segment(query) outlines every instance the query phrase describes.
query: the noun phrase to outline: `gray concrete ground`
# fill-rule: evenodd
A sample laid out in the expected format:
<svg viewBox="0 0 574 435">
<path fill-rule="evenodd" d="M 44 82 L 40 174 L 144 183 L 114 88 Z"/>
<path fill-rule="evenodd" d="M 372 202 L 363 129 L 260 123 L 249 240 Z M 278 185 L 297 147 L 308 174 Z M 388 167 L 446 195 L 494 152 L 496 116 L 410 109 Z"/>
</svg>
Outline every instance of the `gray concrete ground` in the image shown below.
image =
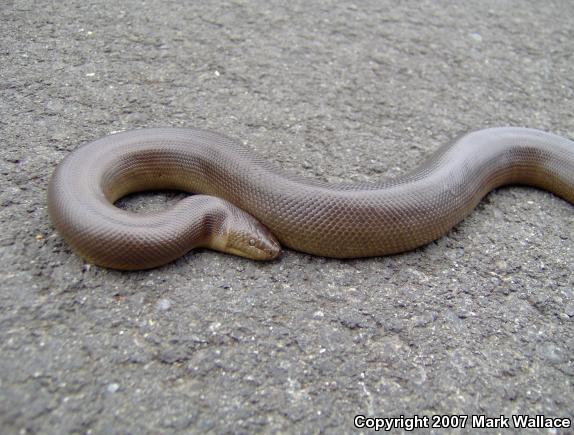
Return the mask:
<svg viewBox="0 0 574 435">
<path fill-rule="evenodd" d="M 572 206 L 548 193 L 528 188 L 503 188 L 489 195 L 471 216 L 438 241 L 416 251 L 392 257 L 342 261 L 313 257 L 288 250 L 279 261 L 263 264 L 207 251 L 194 252 L 166 267 L 144 272 L 122 273 L 85 265 L 55 233 L 46 213 L 46 183 L 56 164 L 81 143 L 115 131 L 152 126 L 192 126 L 219 131 L 241 140 L 267 158 L 296 173 L 333 181 L 374 180 L 406 172 L 442 143 L 465 131 L 499 125 L 531 126 L 574 138 L 574 3 L 570 1 L 399 2 L 283 1 L 184 2 L 170 1 L 17 1 L 0 4 L 1 255 L 0 288 L 0 425 L 2 433 L 151 433 L 354 432 L 353 417 L 358 414 L 386 417 L 425 415 L 537 415 L 574 418 L 574 215 Z M 178 194 L 149 194 L 130 197 L 123 205 L 133 209 L 155 209 L 177 200 Z"/>
</svg>

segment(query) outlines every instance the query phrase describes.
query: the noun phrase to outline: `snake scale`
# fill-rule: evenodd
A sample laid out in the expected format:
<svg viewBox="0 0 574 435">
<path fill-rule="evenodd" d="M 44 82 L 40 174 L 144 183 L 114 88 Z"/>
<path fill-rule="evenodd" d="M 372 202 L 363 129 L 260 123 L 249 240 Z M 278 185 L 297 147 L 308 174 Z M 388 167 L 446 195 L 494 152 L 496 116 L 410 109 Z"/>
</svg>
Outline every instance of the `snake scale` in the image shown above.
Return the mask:
<svg viewBox="0 0 574 435">
<path fill-rule="evenodd" d="M 331 184 L 286 173 L 226 136 L 209 131 L 176 128 L 135 130 L 111 135 L 81 146 L 65 158 L 55 170 L 48 187 L 48 210 L 54 225 L 73 250 L 89 262 L 114 269 L 144 269 L 166 264 L 196 247 L 206 247 L 255 259 L 274 259 L 281 253 L 280 244 L 299 251 L 322 256 L 345 258 L 387 255 L 414 249 L 439 238 L 471 212 L 483 197 L 494 188 L 509 184 L 524 184 L 547 190 L 574 204 L 574 141 L 537 130 L 514 127 L 502 127 L 474 131 L 441 147 L 416 169 L 401 177 L 376 183 Z M 152 213 L 134 213 L 114 207 L 114 202 L 129 193 L 157 189 L 174 189 L 194 193 L 165 210 Z"/>
</svg>

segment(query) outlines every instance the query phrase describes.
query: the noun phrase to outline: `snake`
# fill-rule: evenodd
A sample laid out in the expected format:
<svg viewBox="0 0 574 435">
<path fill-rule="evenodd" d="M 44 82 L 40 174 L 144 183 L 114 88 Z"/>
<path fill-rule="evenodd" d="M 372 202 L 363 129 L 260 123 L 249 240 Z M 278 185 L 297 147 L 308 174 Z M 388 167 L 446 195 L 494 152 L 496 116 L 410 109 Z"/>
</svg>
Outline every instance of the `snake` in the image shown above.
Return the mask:
<svg viewBox="0 0 574 435">
<path fill-rule="evenodd" d="M 48 212 L 56 230 L 76 253 L 90 263 L 108 268 L 125 270 L 146 269 L 167 264 L 196 248 L 208 248 L 257 260 L 273 260 L 281 254 L 282 246 L 313 255 L 340 258 L 354 258 L 397 254 L 423 246 L 441 237 L 467 216 L 490 191 L 504 185 L 527 185 L 546 190 L 574 205 L 574 141 L 540 130 L 518 127 L 496 127 L 471 132 L 441 146 L 413 170 L 400 176 L 376 182 L 330 183 L 314 178 L 299 176 L 279 168 L 237 141 L 216 132 L 187 128 L 146 128 L 116 133 L 82 145 L 65 157 L 55 170 L 48 185 Z M 140 214 L 114 205 L 120 198 L 135 192 L 166 189 L 192 193 L 162 210 Z"/>
</svg>

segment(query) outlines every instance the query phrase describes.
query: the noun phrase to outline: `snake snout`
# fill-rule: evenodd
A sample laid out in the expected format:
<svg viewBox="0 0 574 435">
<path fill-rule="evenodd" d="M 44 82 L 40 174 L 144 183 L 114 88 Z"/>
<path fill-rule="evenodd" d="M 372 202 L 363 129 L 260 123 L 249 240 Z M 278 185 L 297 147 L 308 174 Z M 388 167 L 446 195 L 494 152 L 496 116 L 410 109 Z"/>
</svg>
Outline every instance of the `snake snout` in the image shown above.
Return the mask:
<svg viewBox="0 0 574 435">
<path fill-rule="evenodd" d="M 263 256 L 260 260 L 271 260 L 275 259 L 279 257 L 281 253 L 281 247 L 279 243 L 276 239 L 274 235 L 267 230 L 267 228 L 263 227 L 266 233 L 263 237 L 261 235 L 255 242 L 257 249 L 261 252 Z"/>
</svg>

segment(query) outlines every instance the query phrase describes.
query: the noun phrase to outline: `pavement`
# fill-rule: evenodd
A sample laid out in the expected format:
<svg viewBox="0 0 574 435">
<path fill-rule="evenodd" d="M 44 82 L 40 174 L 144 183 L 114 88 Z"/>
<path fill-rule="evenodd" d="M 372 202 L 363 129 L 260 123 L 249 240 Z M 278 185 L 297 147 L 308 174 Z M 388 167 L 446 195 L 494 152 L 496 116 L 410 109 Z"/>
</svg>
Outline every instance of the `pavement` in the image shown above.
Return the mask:
<svg viewBox="0 0 574 435">
<path fill-rule="evenodd" d="M 46 211 L 46 186 L 55 165 L 81 143 L 115 132 L 139 127 L 192 126 L 226 133 L 290 172 L 333 182 L 374 180 L 397 176 L 417 166 L 431 151 L 465 131 L 504 125 L 529 126 L 573 138 L 574 2 L 498 1 L 469 2 L 423 1 L 246 1 L 214 2 L 66 0 L 60 2 L 21 0 L 0 5 L 0 175 L 2 183 L 0 221 L 0 425 L 2 434 L 129 433 L 340 433 L 369 432 L 353 425 L 357 414 L 381 418 L 449 416 L 441 423 L 456 433 L 507 433 L 513 430 L 482 429 L 472 416 L 540 415 L 574 420 L 574 207 L 551 194 L 527 187 L 500 188 L 486 197 L 472 214 L 441 239 L 416 251 L 388 257 L 343 261 L 310 256 L 287 250 L 277 262 L 259 263 L 200 249 L 162 268 L 129 274 L 88 265 L 71 252 L 52 227 Z M 181 193 L 131 195 L 121 206 L 138 211 L 160 209 L 180 199 Z M 568 429 L 535 429 L 528 433 L 568 433 Z M 441 428 L 428 428 L 418 433 L 443 433 Z M 464 426 L 456 416 L 471 416 Z"/>
</svg>

